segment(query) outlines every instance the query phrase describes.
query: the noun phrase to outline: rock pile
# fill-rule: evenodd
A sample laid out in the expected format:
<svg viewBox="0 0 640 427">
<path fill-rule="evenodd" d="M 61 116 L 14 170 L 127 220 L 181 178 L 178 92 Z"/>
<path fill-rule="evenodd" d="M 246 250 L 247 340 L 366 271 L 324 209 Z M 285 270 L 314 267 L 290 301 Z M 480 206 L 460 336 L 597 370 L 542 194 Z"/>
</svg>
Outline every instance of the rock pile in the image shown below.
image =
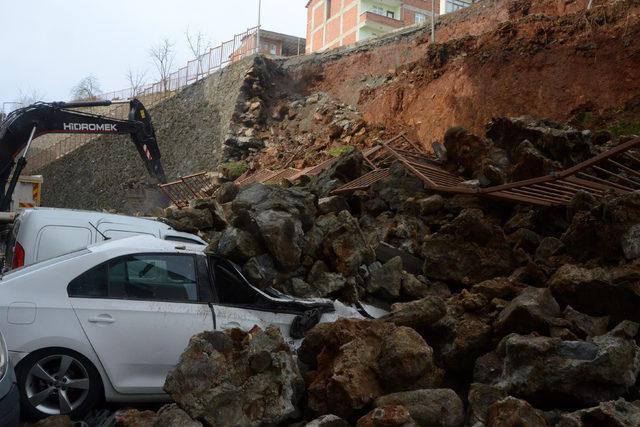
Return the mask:
<svg viewBox="0 0 640 427">
<path fill-rule="evenodd" d="M 239 264 L 248 278 L 260 287 L 273 287 L 293 295 L 331 297 L 349 301 L 363 300 L 389 308 L 389 315 L 376 321 L 342 320 L 310 330 L 297 354 L 301 373 L 272 332 L 211 334 L 195 337 L 177 369 L 168 378 L 167 387 L 180 409 L 204 425 L 273 425 L 284 422 L 315 426 L 587 426 L 598 425 L 637 426 L 640 415 L 639 387 L 640 351 L 638 340 L 640 265 L 640 201 L 638 194 L 610 195 L 598 201 L 579 193 L 568 208 L 543 208 L 495 203 L 469 196 L 448 196 L 426 192 L 418 180 L 396 164 L 387 180 L 345 197 L 331 195 L 331 190 L 363 173 L 363 157 L 358 151 L 342 157 L 333 168 L 290 187 L 223 184 L 209 201 L 194 201 L 188 210 L 168 209 L 167 221 L 181 229 L 198 232 L 211 243 L 209 248 Z M 497 119 L 488 127 L 487 138 L 475 137 L 459 127 L 451 130 L 445 139 L 448 167 L 483 185 L 514 180 L 572 165 L 597 152 L 587 133 L 532 119 Z M 300 382 L 304 378 L 305 398 L 299 401 Z M 234 401 L 217 400 L 223 391 Z M 243 371 L 228 368 L 235 363 L 244 366 Z M 270 380 L 256 389 L 261 377 Z M 238 395 L 239 380 L 246 393 Z"/>
</svg>

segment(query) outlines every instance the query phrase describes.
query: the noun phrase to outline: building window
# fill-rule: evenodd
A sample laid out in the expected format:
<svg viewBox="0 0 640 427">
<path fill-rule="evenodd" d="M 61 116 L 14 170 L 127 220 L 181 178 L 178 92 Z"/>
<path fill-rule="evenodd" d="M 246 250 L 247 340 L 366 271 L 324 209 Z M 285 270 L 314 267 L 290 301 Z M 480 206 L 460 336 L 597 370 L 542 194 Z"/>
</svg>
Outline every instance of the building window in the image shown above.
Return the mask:
<svg viewBox="0 0 640 427">
<path fill-rule="evenodd" d="M 385 9 L 381 7 L 375 5 L 371 7 L 371 11 L 372 13 L 384 16 L 385 14 Z"/>
<path fill-rule="evenodd" d="M 386 14 L 387 17 L 393 19 L 395 19 L 395 15 L 393 11 L 387 11 Z"/>
<path fill-rule="evenodd" d="M 424 23 L 426 20 L 427 16 L 424 14 L 420 13 L 416 13 L 415 16 L 415 23 Z"/>
<path fill-rule="evenodd" d="M 326 0 L 326 20 L 329 20 L 331 17 L 331 12 L 332 0 Z"/>
<path fill-rule="evenodd" d="M 454 0 L 446 0 L 445 10 L 447 13 L 456 11 L 463 8 L 470 6 L 473 2 L 474 1 Z"/>
</svg>

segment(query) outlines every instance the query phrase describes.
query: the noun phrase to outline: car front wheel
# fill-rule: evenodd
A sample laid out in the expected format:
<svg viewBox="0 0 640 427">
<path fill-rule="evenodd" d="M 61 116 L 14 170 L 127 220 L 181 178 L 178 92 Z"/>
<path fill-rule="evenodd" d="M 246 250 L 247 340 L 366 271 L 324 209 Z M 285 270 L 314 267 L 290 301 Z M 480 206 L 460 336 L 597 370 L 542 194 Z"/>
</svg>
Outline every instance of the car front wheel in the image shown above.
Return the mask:
<svg viewBox="0 0 640 427">
<path fill-rule="evenodd" d="M 64 349 L 46 349 L 27 356 L 19 365 L 16 373 L 19 387 L 22 407 L 26 413 L 37 419 L 60 414 L 70 415 L 72 419 L 84 416 L 99 400 L 102 394 L 102 383 L 98 372 L 91 362 L 83 356 L 75 352 Z"/>
</svg>

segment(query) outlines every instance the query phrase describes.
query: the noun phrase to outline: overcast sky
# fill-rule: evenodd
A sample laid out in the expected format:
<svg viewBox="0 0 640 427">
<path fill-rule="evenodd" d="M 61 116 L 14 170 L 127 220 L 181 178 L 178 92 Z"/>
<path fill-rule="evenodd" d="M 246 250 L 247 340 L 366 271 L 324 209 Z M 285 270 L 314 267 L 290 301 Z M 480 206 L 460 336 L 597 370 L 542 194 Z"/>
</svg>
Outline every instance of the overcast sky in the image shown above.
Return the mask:
<svg viewBox="0 0 640 427">
<path fill-rule="evenodd" d="M 192 33 L 202 31 L 214 45 L 232 38 L 233 34 L 240 33 L 258 23 L 258 0 L 0 0 L 0 103 L 17 100 L 20 93 L 40 93 L 46 101 L 69 99 L 71 89 L 82 77 L 92 74 L 97 78 L 104 93 L 128 87 L 126 76 L 127 69 L 147 71 L 147 82 L 157 81 L 157 75 L 148 53 L 150 47 L 166 37 L 174 42 L 176 50 L 175 67 L 183 67 L 190 56 L 184 33 L 188 27 Z M 304 37 L 306 29 L 306 0 L 262 0 L 262 28 Z"/>
</svg>

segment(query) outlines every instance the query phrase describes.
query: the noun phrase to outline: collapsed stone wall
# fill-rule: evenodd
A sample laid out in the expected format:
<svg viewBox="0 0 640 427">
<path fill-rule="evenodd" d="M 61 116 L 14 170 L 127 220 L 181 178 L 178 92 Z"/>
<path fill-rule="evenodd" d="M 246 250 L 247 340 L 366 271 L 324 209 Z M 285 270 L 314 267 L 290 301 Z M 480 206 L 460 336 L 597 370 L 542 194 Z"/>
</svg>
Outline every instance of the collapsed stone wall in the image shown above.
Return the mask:
<svg viewBox="0 0 640 427">
<path fill-rule="evenodd" d="M 640 5 L 637 0 L 596 3 L 590 12 L 580 1 L 522 0 L 486 1 L 442 18 L 437 30 L 437 45 L 429 43 L 429 27 L 412 27 L 378 40 L 302 57 L 272 60 L 252 57 L 184 90 L 152 111 L 165 167 L 170 178 L 214 168 L 222 161 L 244 161 L 251 169 L 313 166 L 349 146 L 363 147 L 406 130 L 426 148 L 435 140 L 441 141 L 449 126 L 460 125 L 479 135 L 492 117 L 530 115 L 564 123 L 580 111 L 595 115 L 631 104 L 640 89 L 640 82 L 633 74 L 640 64 Z M 38 172 L 45 174 L 44 203 L 50 206 L 98 209 L 111 208 L 128 213 L 163 204 L 128 141 L 123 138 L 111 140 L 100 139 Z M 634 116 L 640 127 L 640 106 Z"/>
<path fill-rule="evenodd" d="M 35 172 L 44 175 L 43 206 L 89 209 L 115 209 L 122 212 L 132 213 L 168 203 L 157 190 L 154 180 L 149 175 L 128 136 L 104 136 L 96 139 L 57 161 Z M 219 163 L 222 153 L 222 142 L 226 137 L 246 73 L 253 65 L 255 58 L 249 58 L 230 65 L 221 71 L 186 88 L 178 94 L 151 109 L 151 113 L 162 157 L 162 163 L 169 180 L 203 170 L 211 170 Z"/>
</svg>

